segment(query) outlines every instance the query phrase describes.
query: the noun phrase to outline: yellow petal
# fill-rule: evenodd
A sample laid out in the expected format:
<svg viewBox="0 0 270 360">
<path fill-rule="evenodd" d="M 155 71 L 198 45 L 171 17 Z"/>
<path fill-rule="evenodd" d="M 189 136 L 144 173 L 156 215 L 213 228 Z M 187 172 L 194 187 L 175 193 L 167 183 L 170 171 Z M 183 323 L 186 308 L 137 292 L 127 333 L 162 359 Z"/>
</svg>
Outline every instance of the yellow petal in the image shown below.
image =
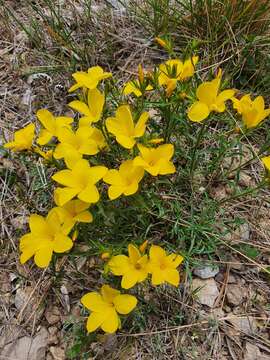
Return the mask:
<svg viewBox="0 0 270 360">
<path fill-rule="evenodd" d="M 62 185 L 70 187 L 75 187 L 77 184 L 73 176 L 72 175 L 72 171 L 70 170 L 60 170 L 52 176 L 52 179 Z"/>
<path fill-rule="evenodd" d="M 80 190 L 75 188 L 58 188 L 57 190 L 57 194 L 59 205 L 62 206 L 66 203 L 72 199 L 77 195 Z"/>
<path fill-rule="evenodd" d="M 159 246 L 155 245 L 152 245 L 150 248 L 149 255 L 151 262 L 152 260 L 156 261 L 160 261 L 166 257 L 166 253 L 164 249 Z"/>
<path fill-rule="evenodd" d="M 107 173 L 108 169 L 104 166 L 92 166 L 94 167 L 90 167 L 90 168 L 87 175 L 88 175 L 89 182 L 96 183 L 104 177 Z"/>
<path fill-rule="evenodd" d="M 53 253 L 52 246 L 50 245 L 46 246 L 45 246 L 40 249 L 35 253 L 34 260 L 36 265 L 41 268 L 44 268 L 48 266 L 51 260 L 52 254 Z"/>
<path fill-rule="evenodd" d="M 130 266 L 128 259 L 128 257 L 124 255 L 116 255 L 118 256 L 113 256 L 108 263 L 108 265 L 110 269 L 114 275 L 118 276 L 122 275 L 129 270 Z"/>
<path fill-rule="evenodd" d="M 174 286 L 178 286 L 179 284 L 180 279 L 179 272 L 175 269 L 166 269 L 164 272 L 164 277 L 165 281 L 169 283 Z"/>
<path fill-rule="evenodd" d="M 106 313 L 106 320 L 101 324 L 101 328 L 104 332 L 109 333 L 114 333 L 119 327 L 120 321 L 119 323 L 119 318 L 115 310 L 113 309 L 110 310 L 110 311 Z"/>
<path fill-rule="evenodd" d="M 128 186 L 126 186 L 124 190 L 124 194 L 125 196 L 129 196 L 135 194 L 138 190 L 139 187 L 138 182 L 134 181 L 133 183 Z"/>
<path fill-rule="evenodd" d="M 176 172 L 176 169 L 173 163 L 172 162 L 161 159 L 161 161 L 159 163 L 159 174 L 162 175 L 172 174 Z"/>
<path fill-rule="evenodd" d="M 52 113 L 46 109 L 39 109 L 36 114 L 38 119 L 41 123 L 45 129 L 46 129 L 51 133 L 53 134 L 55 131 L 55 119 Z"/>
<path fill-rule="evenodd" d="M 88 106 L 84 103 L 82 101 L 74 100 L 68 104 L 68 106 L 77 111 L 81 113 L 86 116 L 89 116 L 91 113 Z"/>
<path fill-rule="evenodd" d="M 78 198 L 83 201 L 87 203 L 94 203 L 98 202 L 98 201 L 100 197 L 99 193 L 95 185 L 91 184 L 89 184 L 85 189 L 78 194 Z"/>
<path fill-rule="evenodd" d="M 104 309 L 104 302 L 100 294 L 96 292 L 90 292 L 86 294 L 81 298 L 81 303 L 89 310 L 96 312 L 102 312 Z"/>
<path fill-rule="evenodd" d="M 43 129 L 42 129 L 39 134 L 39 136 L 37 140 L 37 143 L 40 145 L 44 145 L 48 143 L 52 138 L 53 134 L 48 131 L 49 130 Z"/>
<path fill-rule="evenodd" d="M 155 267 L 151 269 L 152 277 L 151 281 L 154 286 L 163 284 L 164 282 L 164 272 L 157 267 Z"/>
<path fill-rule="evenodd" d="M 101 288 L 101 294 L 104 301 L 108 303 L 112 303 L 114 298 L 121 293 L 120 292 L 120 291 L 113 288 L 108 285 L 103 285 Z"/>
<path fill-rule="evenodd" d="M 111 185 L 108 190 L 108 195 L 110 200 L 114 200 L 123 194 L 123 187 L 121 186 L 115 185 Z"/>
<path fill-rule="evenodd" d="M 138 248 L 132 244 L 129 244 L 128 247 L 128 252 L 130 260 L 133 264 L 136 264 L 138 260 L 139 260 L 141 256 L 140 252 Z"/>
<path fill-rule="evenodd" d="M 88 105 L 91 111 L 91 122 L 96 122 L 100 119 L 105 101 L 105 97 L 104 93 L 102 93 L 97 89 L 93 89 L 88 91 Z"/>
<path fill-rule="evenodd" d="M 118 185 L 122 184 L 122 179 L 119 173 L 120 172 L 114 169 L 110 169 L 112 170 L 108 170 L 108 171 L 103 178 L 104 181 L 108 184 Z"/>
<path fill-rule="evenodd" d="M 262 161 L 267 170 L 270 170 L 270 156 L 266 156 L 266 157 L 261 158 Z"/>
<path fill-rule="evenodd" d="M 129 295 L 119 295 L 115 297 L 113 302 L 115 306 L 116 310 L 119 314 L 121 314 L 125 315 L 129 313 L 135 308 L 137 304 L 137 300 L 135 296 Z"/>
<path fill-rule="evenodd" d="M 122 146 L 127 149 L 132 149 L 136 142 L 132 137 L 130 137 L 123 135 L 117 135 L 116 138 L 117 142 Z"/>
<path fill-rule="evenodd" d="M 138 281 L 138 272 L 133 270 L 130 270 L 130 271 L 124 274 L 121 281 L 121 287 L 124 289 L 129 289 L 133 287 Z"/>
<path fill-rule="evenodd" d="M 75 217 L 74 216 L 74 220 L 76 220 L 78 222 L 91 223 L 93 221 L 93 217 L 92 215 L 89 211 L 85 211 L 80 213 Z M 88 206 L 90 205 L 88 204 L 87 204 Z"/>
<path fill-rule="evenodd" d="M 149 118 L 149 113 L 145 112 L 140 116 L 140 117 L 135 127 L 135 137 L 140 137 L 144 135 L 146 127 L 146 123 Z"/>
<path fill-rule="evenodd" d="M 37 214 L 31 214 L 29 220 L 29 224 L 31 232 L 35 234 L 35 235 L 39 235 L 45 237 L 48 235 L 48 227 L 46 223 L 46 220 L 41 216 Z"/>
<path fill-rule="evenodd" d="M 190 120 L 196 122 L 200 122 L 207 118 L 210 112 L 208 107 L 205 103 L 201 102 L 195 102 L 190 108 L 188 111 L 188 116 Z"/>
<path fill-rule="evenodd" d="M 91 313 L 87 320 L 86 328 L 87 328 L 88 333 L 94 332 L 97 328 L 99 328 L 104 321 L 105 321 L 106 317 L 106 313 L 99 312 L 99 313 L 94 312 L 92 313 Z"/>
<path fill-rule="evenodd" d="M 213 103 L 215 102 L 217 96 L 218 90 L 217 84 L 215 80 L 214 80 L 210 82 L 204 82 L 198 86 L 196 93 L 197 97 L 201 103 L 203 103 L 209 106 Z"/>
<path fill-rule="evenodd" d="M 69 237 L 62 234 L 57 234 L 54 239 L 53 244 L 53 248 L 54 252 L 58 253 L 62 253 L 69 250 L 73 247 L 73 243 L 71 239 Z"/>
</svg>

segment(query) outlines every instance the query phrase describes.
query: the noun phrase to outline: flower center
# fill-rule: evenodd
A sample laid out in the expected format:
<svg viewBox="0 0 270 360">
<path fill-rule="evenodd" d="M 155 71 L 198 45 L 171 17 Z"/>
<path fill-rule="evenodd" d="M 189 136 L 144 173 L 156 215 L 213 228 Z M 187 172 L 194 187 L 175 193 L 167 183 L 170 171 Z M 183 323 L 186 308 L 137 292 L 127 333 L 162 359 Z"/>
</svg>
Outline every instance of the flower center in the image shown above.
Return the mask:
<svg viewBox="0 0 270 360">
<path fill-rule="evenodd" d="M 165 270 L 166 269 L 166 265 L 164 264 L 160 264 L 160 268 L 161 270 Z"/>
<path fill-rule="evenodd" d="M 136 263 L 134 267 L 135 267 L 136 270 L 140 270 L 141 269 L 141 265 L 138 263 Z"/>
</svg>

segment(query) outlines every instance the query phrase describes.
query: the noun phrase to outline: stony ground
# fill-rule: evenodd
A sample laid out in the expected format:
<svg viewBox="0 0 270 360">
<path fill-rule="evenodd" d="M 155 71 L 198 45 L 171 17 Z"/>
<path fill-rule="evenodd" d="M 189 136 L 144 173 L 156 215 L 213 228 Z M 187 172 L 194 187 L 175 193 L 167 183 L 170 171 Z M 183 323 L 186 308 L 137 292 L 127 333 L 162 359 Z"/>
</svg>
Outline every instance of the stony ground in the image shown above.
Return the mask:
<svg viewBox="0 0 270 360">
<path fill-rule="evenodd" d="M 235 203 L 226 209 L 227 213 L 239 214 L 246 221 L 224 235 L 224 245 L 210 265 L 205 258 L 200 259 L 200 264 L 191 269 L 191 273 L 183 273 L 180 287 L 176 290 L 165 288 L 154 294 L 150 290 L 141 289 L 141 296 L 152 306 L 152 310 L 143 321 L 146 331 L 132 331 L 110 336 L 99 336 L 93 341 L 85 339 L 84 322 L 86 318 L 82 312 L 79 300 L 84 286 L 88 289 L 101 277 L 96 267 L 101 261 L 97 258 L 76 258 L 73 263 L 64 257 L 57 265 L 56 272 L 49 269 L 41 271 L 31 264 L 21 265 L 18 258 L 18 239 L 20 234 L 25 231 L 30 209 L 34 207 L 38 212 L 46 209 L 46 199 L 42 199 L 43 191 L 50 191 L 48 183 L 49 175 L 44 173 L 43 163 L 34 164 L 30 174 L 28 164 L 2 156 L 0 148 L 1 211 L 0 302 L 0 359 L 19 360 L 107 359 L 138 360 L 188 359 L 211 360 L 270 360 L 269 304 L 270 292 L 269 282 L 270 256 L 269 204 L 264 201 L 269 195 L 268 191 L 262 192 L 258 198 Z M 60 111 L 66 106 L 63 102 L 69 83 L 69 79 L 63 67 L 56 72 L 54 58 L 48 67 L 48 59 L 32 48 L 24 32 L 14 25 L 9 28 L 0 28 L 0 123 L 2 144 L 10 136 L 10 132 L 22 126 L 28 121 L 34 119 L 34 111 L 45 104 Z M 241 185 L 244 189 L 258 174 L 253 168 L 242 175 Z M 213 196 L 222 198 L 228 189 L 221 187 L 213 189 Z M 241 246 L 250 244 L 258 252 L 247 255 Z M 77 355 L 74 345 L 83 349 L 84 353 Z M 175 325 L 174 319 L 181 319 L 181 325 Z M 78 284 L 77 271 L 83 280 Z M 60 275 L 65 268 L 65 276 Z"/>
</svg>

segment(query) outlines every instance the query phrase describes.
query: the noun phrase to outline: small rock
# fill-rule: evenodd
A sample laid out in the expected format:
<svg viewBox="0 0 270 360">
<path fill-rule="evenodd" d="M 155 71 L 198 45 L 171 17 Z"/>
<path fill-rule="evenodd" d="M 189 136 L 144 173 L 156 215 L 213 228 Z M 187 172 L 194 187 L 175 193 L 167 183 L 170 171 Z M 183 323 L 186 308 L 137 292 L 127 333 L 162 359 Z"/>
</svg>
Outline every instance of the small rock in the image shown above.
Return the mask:
<svg viewBox="0 0 270 360">
<path fill-rule="evenodd" d="M 206 279 L 215 277 L 219 272 L 219 267 L 215 266 L 205 266 L 203 267 L 202 267 L 194 269 L 193 273 L 197 276 L 202 279 Z"/>
<path fill-rule="evenodd" d="M 227 195 L 225 186 L 221 185 L 220 185 L 216 187 L 211 189 L 210 192 L 211 196 L 215 199 L 217 200 L 221 200 L 225 198 L 226 198 Z"/>
<path fill-rule="evenodd" d="M 192 282 L 192 290 L 194 291 L 199 288 L 196 292 L 197 301 L 204 305 L 206 305 L 210 307 L 213 307 L 216 299 L 218 297 L 219 293 L 215 280 L 211 278 L 211 279 L 202 280 L 200 279 L 194 279 Z"/>
<path fill-rule="evenodd" d="M 48 342 L 49 345 L 55 345 L 57 344 L 59 340 L 57 335 L 58 333 L 58 328 L 56 326 L 52 326 L 48 328 L 49 335 Z"/>
<path fill-rule="evenodd" d="M 227 320 L 235 327 L 235 328 L 244 332 L 247 334 L 253 334 L 256 330 L 257 328 L 255 320 L 251 317 L 246 317 L 248 316 L 242 317 L 234 316 L 232 315 L 230 319 Z"/>
<path fill-rule="evenodd" d="M 228 284 L 233 284 L 237 283 L 237 280 L 235 276 L 230 274 L 228 277 L 228 281 L 227 279 Z"/>
<path fill-rule="evenodd" d="M 238 284 L 229 284 L 227 288 L 226 296 L 228 304 L 233 306 L 237 306 L 244 302 L 246 295 L 246 290 Z"/>
<path fill-rule="evenodd" d="M 247 342 L 245 346 L 245 351 L 244 360 L 262 360 L 261 355 L 260 349 L 255 345 Z"/>
<path fill-rule="evenodd" d="M 64 360 L 66 359 L 65 354 L 65 350 L 60 347 L 53 347 L 53 346 L 49 348 L 50 352 L 52 355 L 54 360 Z"/>
<path fill-rule="evenodd" d="M 231 269 L 238 270 L 240 271 L 244 269 L 244 266 L 239 259 L 232 256 L 231 255 L 230 261 L 230 265 Z"/>
<path fill-rule="evenodd" d="M 19 288 L 17 289 L 14 301 L 15 306 L 19 311 L 23 310 L 22 315 L 21 321 L 32 316 L 34 311 L 35 313 L 35 317 L 40 318 L 43 313 L 44 309 L 43 309 L 39 306 L 40 304 L 40 297 L 34 289 L 33 287 L 29 286 L 28 286 L 24 288 Z"/>
<path fill-rule="evenodd" d="M 48 307 L 45 312 L 45 317 L 47 321 L 50 325 L 54 325 L 58 323 L 61 319 L 61 313 L 58 308 L 57 306 L 51 306 L 53 307 Z"/>
<path fill-rule="evenodd" d="M 254 181 L 253 181 L 252 177 L 244 172 L 241 172 L 239 177 L 239 181 L 238 182 L 240 186 L 245 187 L 249 187 L 254 185 Z"/>
<path fill-rule="evenodd" d="M 0 358 L 6 359 L 23 360 L 29 359 L 34 360 L 45 360 L 46 354 L 46 350 L 48 337 L 48 333 L 45 328 L 41 328 L 40 330 L 34 338 L 27 336 L 22 337 L 12 342 L 9 342 L 3 349 L 0 354 Z"/>
</svg>

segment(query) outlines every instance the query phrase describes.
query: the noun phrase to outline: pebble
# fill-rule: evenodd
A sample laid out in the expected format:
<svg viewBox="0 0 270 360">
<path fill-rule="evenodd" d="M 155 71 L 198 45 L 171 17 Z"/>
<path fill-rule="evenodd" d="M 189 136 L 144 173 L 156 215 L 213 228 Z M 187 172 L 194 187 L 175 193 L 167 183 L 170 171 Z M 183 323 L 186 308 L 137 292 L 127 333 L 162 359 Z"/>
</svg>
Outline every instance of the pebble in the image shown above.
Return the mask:
<svg viewBox="0 0 270 360">
<path fill-rule="evenodd" d="M 219 272 L 219 267 L 215 266 L 205 266 L 203 267 L 195 268 L 193 272 L 194 274 L 195 275 L 202 279 L 207 279 L 215 277 Z"/>
<path fill-rule="evenodd" d="M 209 306 L 210 308 L 214 306 L 215 301 L 219 294 L 219 293 L 216 282 L 213 278 L 204 280 L 198 279 L 193 279 L 192 284 L 192 288 L 194 292 L 196 290 L 196 294 L 195 295 L 199 303 Z M 199 288 L 199 291 L 195 289 Z"/>
</svg>

